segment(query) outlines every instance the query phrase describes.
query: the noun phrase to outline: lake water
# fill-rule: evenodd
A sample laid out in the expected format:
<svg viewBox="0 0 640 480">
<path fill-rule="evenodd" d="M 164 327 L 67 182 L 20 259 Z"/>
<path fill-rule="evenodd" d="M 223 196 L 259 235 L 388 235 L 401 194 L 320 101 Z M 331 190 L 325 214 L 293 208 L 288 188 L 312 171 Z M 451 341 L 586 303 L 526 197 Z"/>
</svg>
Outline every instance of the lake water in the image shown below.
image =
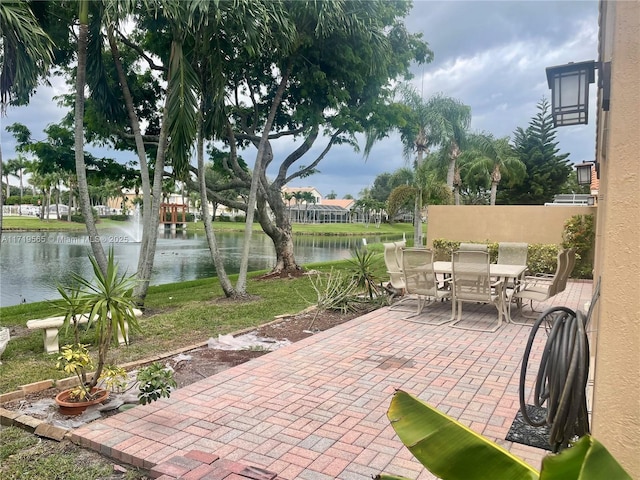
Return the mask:
<svg viewBox="0 0 640 480">
<path fill-rule="evenodd" d="M 69 284 L 71 271 L 86 277 L 94 276 L 87 256 L 90 252 L 87 234 L 64 232 L 3 232 L 0 253 L 0 307 L 57 298 L 56 284 Z M 151 283 L 155 285 L 216 276 L 204 233 L 167 233 L 159 234 Z M 362 237 L 307 236 L 299 235 L 294 237 L 294 252 L 299 265 L 311 263 L 351 258 L 353 249 L 362 244 Z M 140 244 L 132 242 L 128 236 L 122 233 L 100 233 L 104 246 L 113 245 L 115 257 L 121 272 L 136 273 Z M 251 243 L 249 265 L 249 271 L 271 269 L 275 263 L 275 250 L 269 237 L 261 233 L 253 232 Z M 239 271 L 243 234 L 218 232 L 215 237 L 225 262 L 225 268 L 230 275 Z M 389 241 L 398 239 L 391 237 L 368 238 L 369 242 Z"/>
</svg>

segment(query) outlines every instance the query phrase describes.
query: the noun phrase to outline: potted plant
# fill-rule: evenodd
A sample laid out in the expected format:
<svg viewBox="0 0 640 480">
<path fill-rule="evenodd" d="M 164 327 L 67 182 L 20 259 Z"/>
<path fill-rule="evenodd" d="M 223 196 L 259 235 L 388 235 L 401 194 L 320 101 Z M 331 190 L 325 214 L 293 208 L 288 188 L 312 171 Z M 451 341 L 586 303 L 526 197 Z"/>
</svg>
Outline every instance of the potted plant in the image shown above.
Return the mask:
<svg viewBox="0 0 640 480">
<path fill-rule="evenodd" d="M 95 278 L 91 281 L 73 273 L 74 286 L 66 288 L 57 287 L 63 298 L 56 304 L 64 312 L 66 328 L 74 328 L 74 344 L 62 347 L 56 367 L 78 378 L 79 386 L 61 392 L 56 399 L 62 410 L 68 414 L 78 414 L 92 404 L 101 402 L 107 399 L 109 390 L 99 387 L 98 381 L 106 379 L 103 375 L 110 346 L 117 338 L 118 329 L 124 332 L 127 325 L 132 330 L 140 330 L 134 310 L 135 304 L 131 294 L 135 281 L 134 276 L 118 275 L 118 267 L 114 261 L 113 249 L 109 249 L 107 269 L 103 274 L 94 257 L 89 257 L 92 265 Z M 95 332 L 95 341 L 97 348 L 97 359 L 94 372 L 90 377 L 86 373 L 94 369 L 94 363 L 85 344 L 79 342 L 79 319 L 83 315 L 87 315 L 87 329 L 93 328 Z"/>
</svg>

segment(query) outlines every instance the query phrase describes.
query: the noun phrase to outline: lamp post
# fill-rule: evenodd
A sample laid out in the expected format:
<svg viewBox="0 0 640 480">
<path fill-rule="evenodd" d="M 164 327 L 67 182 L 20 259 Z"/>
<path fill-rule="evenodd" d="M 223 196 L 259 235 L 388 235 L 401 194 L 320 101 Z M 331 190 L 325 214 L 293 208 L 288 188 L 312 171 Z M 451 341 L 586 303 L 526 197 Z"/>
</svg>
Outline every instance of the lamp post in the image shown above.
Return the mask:
<svg viewBox="0 0 640 480">
<path fill-rule="evenodd" d="M 555 126 L 563 126 L 584 124 L 588 123 L 589 84 L 595 81 L 595 60 L 550 67 L 546 68 L 548 85 L 552 92 L 552 114 Z"/>
<path fill-rule="evenodd" d="M 593 162 L 584 162 L 584 163 L 576 165 L 577 179 L 577 183 L 580 185 L 591 185 L 592 170 Z"/>
<path fill-rule="evenodd" d="M 607 112 L 609 108 L 610 76 L 610 62 L 583 61 L 585 62 L 570 63 L 546 68 L 546 73 L 548 85 L 552 92 L 552 115 L 555 127 L 564 126 L 588 124 L 589 85 L 595 81 L 595 68 L 599 70 L 599 82 L 598 87 L 602 89 L 602 109 Z"/>
</svg>

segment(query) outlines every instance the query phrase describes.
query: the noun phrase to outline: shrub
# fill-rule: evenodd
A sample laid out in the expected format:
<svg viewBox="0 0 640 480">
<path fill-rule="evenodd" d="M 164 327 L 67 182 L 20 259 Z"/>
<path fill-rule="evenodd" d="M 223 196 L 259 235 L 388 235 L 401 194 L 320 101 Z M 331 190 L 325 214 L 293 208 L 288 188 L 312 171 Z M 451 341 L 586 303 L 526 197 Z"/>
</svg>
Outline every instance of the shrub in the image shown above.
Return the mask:
<svg viewBox="0 0 640 480">
<path fill-rule="evenodd" d="M 115 221 L 128 221 L 130 217 L 127 215 L 121 214 L 117 214 L 119 215 L 112 215 L 108 216 L 109 219 Z"/>
<path fill-rule="evenodd" d="M 592 278 L 593 262 L 593 248 L 595 241 L 595 232 L 594 219 L 593 215 L 574 215 L 565 222 L 563 234 L 563 248 L 575 248 L 576 254 L 576 264 L 573 271 L 573 276 L 577 278 Z"/>
<path fill-rule="evenodd" d="M 529 244 L 528 249 L 527 265 L 530 274 L 536 274 L 540 273 L 551 274 L 555 272 L 557 265 L 557 260 L 558 246 L 554 244 Z M 458 249 L 461 242 L 442 239 L 433 239 L 434 260 L 439 261 L 450 261 L 452 252 Z M 498 242 L 493 242 L 487 244 L 491 262 L 497 261 Z M 587 261 L 588 269 L 591 269 L 592 261 Z M 582 279 L 588 277 L 578 277 Z"/>
<path fill-rule="evenodd" d="M 242 215 L 239 215 L 234 218 L 235 223 L 236 222 L 241 223 L 245 223 L 246 221 L 246 216 Z"/>
</svg>

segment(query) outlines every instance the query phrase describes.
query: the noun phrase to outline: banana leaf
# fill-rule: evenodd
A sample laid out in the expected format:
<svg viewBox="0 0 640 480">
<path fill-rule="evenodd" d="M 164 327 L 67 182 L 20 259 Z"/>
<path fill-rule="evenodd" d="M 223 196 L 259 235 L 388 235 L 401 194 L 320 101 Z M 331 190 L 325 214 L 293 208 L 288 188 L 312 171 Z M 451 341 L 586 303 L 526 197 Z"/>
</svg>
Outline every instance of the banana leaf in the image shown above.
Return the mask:
<svg viewBox="0 0 640 480">
<path fill-rule="evenodd" d="M 490 479 L 511 480 L 536 480 L 540 477 L 536 470 L 507 451 L 434 408 L 403 391 L 398 390 L 393 397 L 387 415 L 397 435 L 413 454 L 431 473 L 444 480 L 486 480 Z M 380 476 L 381 479 L 391 479 L 400 477 Z"/>
<path fill-rule="evenodd" d="M 602 444 L 590 436 L 584 436 L 570 448 L 564 450 L 558 455 L 549 455 L 543 459 L 540 480 L 631 480 L 631 476 L 627 474 Z"/>
</svg>

